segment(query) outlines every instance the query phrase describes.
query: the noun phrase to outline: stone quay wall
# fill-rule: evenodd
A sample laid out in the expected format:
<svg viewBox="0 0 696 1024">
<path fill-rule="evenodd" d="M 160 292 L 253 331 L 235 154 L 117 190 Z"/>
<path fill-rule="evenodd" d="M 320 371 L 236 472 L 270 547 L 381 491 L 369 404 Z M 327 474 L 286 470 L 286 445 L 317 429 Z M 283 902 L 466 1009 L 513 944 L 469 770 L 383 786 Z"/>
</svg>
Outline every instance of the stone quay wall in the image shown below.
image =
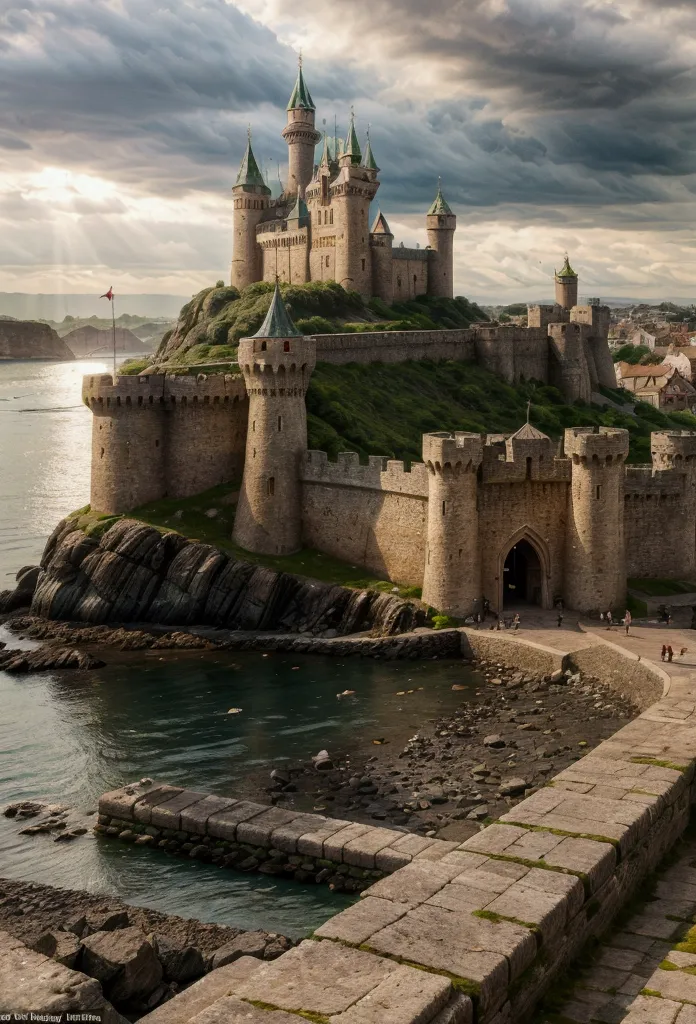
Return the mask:
<svg viewBox="0 0 696 1024">
<path fill-rule="evenodd" d="M 348 1007 L 336 999 L 337 978 L 348 978 L 358 990 L 348 1005 L 380 987 L 380 1020 L 411 1024 L 524 1024 L 555 977 L 570 965 L 589 938 L 602 933 L 686 828 L 693 796 L 696 745 L 695 704 L 668 695 L 491 825 L 460 844 L 184 790 L 156 783 L 127 786 L 100 799 L 98 832 L 140 845 L 173 849 L 212 863 L 295 875 L 299 879 L 329 881 L 361 893 L 361 899 L 317 929 L 312 940 L 260 967 L 229 995 L 243 1004 L 260 1002 L 286 1012 L 298 1009 L 336 1022 Z"/>
<path fill-rule="evenodd" d="M 694 525 L 696 510 L 691 482 L 686 473 L 673 469 L 656 469 L 651 465 L 626 467 L 624 508 L 625 538 L 627 558 L 627 576 L 635 578 L 659 577 L 677 579 L 688 579 L 696 570 L 696 548 L 694 544 Z"/>
</svg>

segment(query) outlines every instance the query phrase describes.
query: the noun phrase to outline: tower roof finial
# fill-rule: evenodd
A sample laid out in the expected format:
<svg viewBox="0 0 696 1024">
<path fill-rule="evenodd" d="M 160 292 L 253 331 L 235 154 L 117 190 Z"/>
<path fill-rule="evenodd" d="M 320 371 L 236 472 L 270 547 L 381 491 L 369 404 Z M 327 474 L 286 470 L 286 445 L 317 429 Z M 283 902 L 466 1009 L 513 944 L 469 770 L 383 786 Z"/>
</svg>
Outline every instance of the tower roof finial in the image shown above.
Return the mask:
<svg viewBox="0 0 696 1024">
<path fill-rule="evenodd" d="M 441 182 L 441 177 L 438 175 L 438 185 L 436 197 L 428 211 L 427 215 L 448 214 L 452 214 L 452 211 L 445 199 L 442 193 Z"/>
<path fill-rule="evenodd" d="M 301 49 L 298 56 L 298 75 L 289 101 L 287 107 L 287 111 L 299 108 L 315 111 L 315 106 L 304 79 L 303 70 L 303 61 Z"/>
<path fill-rule="evenodd" d="M 251 125 L 249 124 L 247 128 L 247 145 L 239 170 L 235 183 L 236 186 L 245 185 L 261 186 L 268 191 L 266 182 L 253 153 L 251 142 Z"/>
<path fill-rule="evenodd" d="M 287 311 L 281 295 L 278 276 L 276 273 L 274 295 L 263 323 L 260 329 L 253 337 L 258 338 L 278 338 L 299 337 L 302 333 L 294 325 Z"/>
<path fill-rule="evenodd" d="M 370 133 L 370 123 L 367 124 L 366 135 L 367 141 L 365 151 L 363 155 L 363 165 L 369 169 L 376 171 L 380 169 L 376 163 L 371 146 Z"/>
<path fill-rule="evenodd" d="M 556 273 L 557 278 L 577 278 L 577 274 L 571 266 L 569 262 L 569 256 L 566 251 L 564 258 L 564 264 L 561 270 Z"/>
<path fill-rule="evenodd" d="M 344 149 L 344 155 L 350 156 L 352 165 L 361 165 L 362 156 L 355 128 L 355 114 L 353 105 L 351 105 L 350 112 L 350 126 Z"/>
</svg>

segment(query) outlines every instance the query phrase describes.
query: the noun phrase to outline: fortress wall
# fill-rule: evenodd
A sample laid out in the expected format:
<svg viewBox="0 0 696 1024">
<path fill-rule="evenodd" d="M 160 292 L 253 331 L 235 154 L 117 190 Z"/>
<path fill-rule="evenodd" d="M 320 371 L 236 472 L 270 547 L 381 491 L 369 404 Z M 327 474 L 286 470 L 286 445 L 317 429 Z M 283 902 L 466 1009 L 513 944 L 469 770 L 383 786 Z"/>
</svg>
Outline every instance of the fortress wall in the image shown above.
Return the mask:
<svg viewBox="0 0 696 1024">
<path fill-rule="evenodd" d="M 685 499 L 684 478 L 683 474 L 668 470 L 653 473 L 652 465 L 627 467 L 625 482 L 624 521 L 627 567 L 627 576 L 637 578 L 664 578 L 687 579 L 694 559 L 694 528 L 693 513 Z"/>
<path fill-rule="evenodd" d="M 527 538 L 534 545 L 535 540 L 542 544 L 548 557 L 548 595 L 551 600 L 562 593 L 566 513 L 568 485 L 565 481 L 543 482 L 526 481 L 518 484 L 490 484 L 479 488 L 479 538 L 482 560 L 482 593 L 491 603 L 492 607 L 497 609 L 502 581 L 501 577 L 504 560 L 512 541 L 520 531 L 529 531 Z"/>
<path fill-rule="evenodd" d="M 360 465 L 356 453 L 342 453 L 336 463 L 330 463 L 324 452 L 307 452 L 301 466 L 303 541 L 308 546 L 365 568 L 381 577 L 417 586 L 422 585 L 425 554 L 425 528 L 427 516 L 427 470 L 423 464 L 415 464 L 410 472 L 405 471 L 403 463 L 372 456 L 367 466 Z"/>
<path fill-rule="evenodd" d="M 242 477 L 248 418 L 248 399 L 226 396 L 214 402 L 186 401 L 173 402 L 166 408 L 165 417 L 166 440 L 165 459 L 165 475 L 168 497 L 187 497 Z"/>
<path fill-rule="evenodd" d="M 392 252 L 392 277 L 393 297 L 394 301 L 413 299 L 420 295 L 426 294 L 428 289 L 428 251 L 424 250 L 395 247 Z"/>
<path fill-rule="evenodd" d="M 526 329 L 515 326 L 504 327 L 481 327 L 474 329 L 476 361 L 485 368 L 501 376 L 507 381 L 511 383 L 524 379 L 536 379 L 546 382 L 548 378 L 548 335 L 545 327 Z"/>
<path fill-rule="evenodd" d="M 370 332 L 355 334 L 316 335 L 315 339 L 317 348 L 317 362 L 328 362 L 336 364 L 356 363 L 367 364 L 377 362 L 392 363 L 423 359 L 473 361 L 476 357 L 474 338 L 475 332 L 470 329 L 430 331 Z"/>
</svg>

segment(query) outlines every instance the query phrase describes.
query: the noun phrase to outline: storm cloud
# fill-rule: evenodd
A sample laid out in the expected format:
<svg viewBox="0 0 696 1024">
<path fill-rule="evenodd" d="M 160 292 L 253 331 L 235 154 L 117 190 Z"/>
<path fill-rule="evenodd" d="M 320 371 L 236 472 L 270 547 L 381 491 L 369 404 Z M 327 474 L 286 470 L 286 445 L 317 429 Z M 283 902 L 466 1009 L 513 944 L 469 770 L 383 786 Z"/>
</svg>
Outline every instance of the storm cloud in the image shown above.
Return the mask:
<svg viewBox="0 0 696 1024">
<path fill-rule="evenodd" d="M 122 280 L 122 289 L 187 292 L 227 272 L 231 234 L 229 194 L 251 122 L 255 151 L 275 177 L 288 152 L 280 136 L 300 43 L 304 46 L 306 76 L 317 107 L 317 123 L 345 130 L 349 106 L 354 103 L 361 134 L 369 123 L 382 183 L 378 200 L 396 234 L 407 243 L 424 240 L 423 215 L 441 175 L 447 198 L 458 213 L 457 290 L 485 300 L 544 297 L 553 263 L 565 247 L 572 249 L 587 288 L 607 294 L 690 295 L 695 241 L 689 225 L 696 182 L 696 5 L 659 0 L 578 0 L 571 5 L 551 0 L 429 0 L 305 0 L 301 8 L 287 0 L 168 0 L 167 5 L 145 0 L 7 0 L 0 14 L 0 228 L 4 241 L 0 285 L 9 290 L 43 290 L 50 274 L 69 290 L 84 291 L 94 272 Z"/>
</svg>

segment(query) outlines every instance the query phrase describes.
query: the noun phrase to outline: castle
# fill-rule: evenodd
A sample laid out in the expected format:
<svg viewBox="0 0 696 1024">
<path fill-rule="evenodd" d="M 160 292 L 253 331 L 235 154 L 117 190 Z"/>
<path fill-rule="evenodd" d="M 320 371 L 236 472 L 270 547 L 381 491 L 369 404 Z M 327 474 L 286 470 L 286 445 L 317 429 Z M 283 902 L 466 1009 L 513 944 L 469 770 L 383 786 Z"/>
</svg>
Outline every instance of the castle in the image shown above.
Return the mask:
<svg viewBox="0 0 696 1024">
<path fill-rule="evenodd" d="M 241 290 L 253 282 L 279 280 L 295 284 L 332 280 L 366 298 L 377 297 L 389 304 L 422 295 L 453 298 L 453 239 L 457 220 L 444 198 L 440 186 L 426 216 L 427 249 L 394 246 L 394 237 L 384 216 L 379 211 L 370 226 L 370 205 L 379 188 L 379 171 L 368 135 L 364 150 L 359 144 L 352 110 L 347 139 L 322 137 L 315 127 L 315 108 L 301 66 L 287 108 L 287 123 L 282 134 L 288 146 L 288 182 L 279 198 L 274 198 L 253 154 L 250 135 L 233 190 L 234 237 L 231 284 Z M 322 141 L 321 152 L 315 153 L 318 142 Z"/>
<path fill-rule="evenodd" d="M 242 477 L 233 536 L 240 548 L 259 554 L 284 555 L 306 546 L 367 569 L 378 577 L 422 588 L 422 599 L 438 611 L 462 618 L 482 609 L 484 597 L 495 611 L 523 599 L 549 609 L 560 599 L 579 612 L 620 607 L 625 599 L 627 576 L 689 578 L 696 572 L 696 433 L 652 433 L 652 465 L 627 467 L 629 432 L 612 428 L 570 428 L 558 444 L 527 422 L 512 436 L 433 432 L 423 436 L 423 462 L 411 465 L 375 456 L 364 465 L 350 452 L 329 463 L 326 453 L 308 450 L 305 396 L 317 359 L 340 362 L 422 358 L 425 350 L 444 360 L 495 348 L 514 353 L 515 345 L 454 331 L 416 332 L 410 344 L 385 333 L 365 344 L 365 335 L 350 336 L 356 346 L 301 335 L 291 323 L 277 285 L 267 317 L 256 335 L 239 342 L 239 374 L 184 376 L 162 375 L 84 377 L 83 400 L 93 413 L 92 509 L 119 514 L 163 497 L 184 497 Z M 599 344 L 574 350 L 602 366 Z M 556 287 L 573 291 L 577 279 L 560 271 Z M 578 359 L 566 366 L 568 384 L 578 383 Z M 577 328 L 580 343 L 587 325 L 570 321 L 557 327 Z"/>
</svg>

